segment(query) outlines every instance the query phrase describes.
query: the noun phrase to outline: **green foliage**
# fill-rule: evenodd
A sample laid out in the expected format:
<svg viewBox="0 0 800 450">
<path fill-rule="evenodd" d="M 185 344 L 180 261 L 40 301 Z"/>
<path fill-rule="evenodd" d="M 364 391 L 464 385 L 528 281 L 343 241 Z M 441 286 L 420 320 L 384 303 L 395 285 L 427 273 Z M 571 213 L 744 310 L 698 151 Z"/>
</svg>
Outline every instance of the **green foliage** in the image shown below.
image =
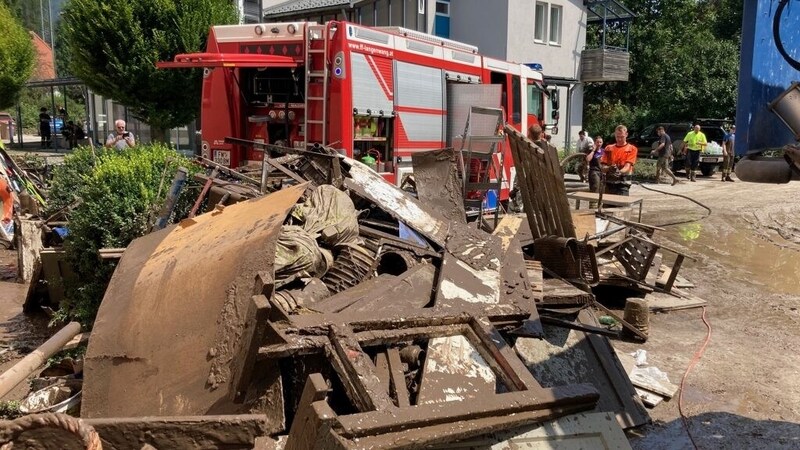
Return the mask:
<svg viewBox="0 0 800 450">
<path fill-rule="evenodd" d="M 656 180 L 655 175 L 657 160 L 653 159 L 638 159 L 634 167 L 634 173 L 633 178 L 638 181 L 642 181 L 655 182 Z"/>
<path fill-rule="evenodd" d="M 135 115 L 156 128 L 170 128 L 183 125 L 195 118 L 199 111 L 199 94 L 202 77 L 202 70 L 157 70 L 155 64 L 159 61 L 171 60 L 176 54 L 203 51 L 210 25 L 232 23 L 237 21 L 236 11 L 232 3 L 227 0 L 70 0 L 63 12 L 63 39 L 66 43 L 71 72 L 82 80 L 95 92 L 129 106 Z"/>
<path fill-rule="evenodd" d="M 15 104 L 25 83 L 30 77 L 33 71 L 35 54 L 33 44 L 28 33 L 13 15 L 5 3 L 0 3 L 0 53 L 0 109 L 5 109 Z"/>
<path fill-rule="evenodd" d="M 59 364 L 63 360 L 67 358 L 71 358 L 74 360 L 81 359 L 85 354 L 89 344 L 82 344 L 74 348 L 66 350 L 62 350 L 57 353 L 51 357 L 47 359 L 45 367 L 51 367 Z"/>
<path fill-rule="evenodd" d="M 180 165 L 189 169 L 192 173 L 199 169 L 188 160 L 164 145 L 152 145 L 121 151 L 113 149 L 95 149 L 94 156 L 90 148 L 80 148 L 65 158 L 65 164 L 54 172 L 53 185 L 49 202 L 52 210 L 70 203 L 78 196 L 82 201 L 69 215 L 69 232 L 64 245 L 67 259 L 76 275 L 77 281 L 67 284 L 66 300 L 62 304 L 57 318 L 77 320 L 90 327 L 115 267 L 114 263 L 101 261 L 98 257 L 98 249 L 125 247 L 134 239 L 148 233 L 155 214 L 163 203 L 172 176 Z M 174 217 L 184 217 L 191 203 L 189 189 L 185 188 Z"/>
<path fill-rule="evenodd" d="M 45 215 L 49 216 L 55 212 L 75 202 L 80 197 L 80 189 L 86 184 L 94 169 L 96 162 L 115 150 L 102 147 L 93 149 L 89 147 L 77 147 L 72 153 L 65 157 L 63 164 L 58 165 L 53 168 L 51 188 L 48 193 L 47 204 L 48 209 Z"/>
<path fill-rule="evenodd" d="M 11 401 L 6 401 L 0 402 L 0 419 L 7 420 L 12 420 L 22 416 L 23 415 L 20 409 L 20 402 L 13 400 Z"/>
<path fill-rule="evenodd" d="M 635 115 L 631 108 L 620 101 L 613 101 L 604 98 L 598 102 L 585 105 L 584 112 L 584 129 L 586 129 L 589 136 L 593 137 L 599 134 L 605 138 L 612 134 L 616 126 L 620 124 L 631 124 L 636 122 Z"/>
<path fill-rule="evenodd" d="M 55 95 L 51 97 L 51 93 L 49 88 L 27 88 L 22 91 L 19 100 L 22 116 L 22 125 L 25 132 L 32 134 L 38 134 L 39 121 L 38 117 L 41 107 L 47 107 L 51 116 L 55 117 L 57 113 L 53 111 L 53 97 L 54 97 L 56 112 L 59 108 L 66 107 L 69 116 L 68 120 L 73 120 L 77 125 L 87 119 L 85 105 L 85 101 L 80 87 L 65 86 L 56 91 Z"/>
<path fill-rule="evenodd" d="M 690 121 L 699 117 L 732 117 L 735 112 L 741 29 L 742 0 L 626 0 L 624 4 L 637 15 L 630 26 L 630 41 L 631 73 L 629 82 L 593 83 L 586 84 L 585 97 L 587 128 L 605 134 L 611 131 L 608 115 L 618 115 L 619 121 L 633 128 L 654 122 Z M 607 44 L 622 45 L 624 41 L 624 29 L 612 27 L 605 32 Z M 587 33 L 587 48 L 599 47 L 600 31 L 597 25 L 591 25 Z M 630 114 L 622 114 L 626 107 Z M 595 118 L 595 113 L 606 117 Z"/>
</svg>

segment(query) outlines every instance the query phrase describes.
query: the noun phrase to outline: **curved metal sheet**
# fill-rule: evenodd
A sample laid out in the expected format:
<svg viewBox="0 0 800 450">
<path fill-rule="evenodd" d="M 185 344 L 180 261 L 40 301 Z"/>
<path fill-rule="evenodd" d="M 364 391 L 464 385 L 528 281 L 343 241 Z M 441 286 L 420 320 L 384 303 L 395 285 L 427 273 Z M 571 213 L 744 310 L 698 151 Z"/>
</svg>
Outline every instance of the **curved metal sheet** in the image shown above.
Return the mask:
<svg viewBox="0 0 800 450">
<path fill-rule="evenodd" d="M 237 352 L 247 304 L 254 292 L 256 275 L 263 271 L 272 276 L 276 240 L 285 217 L 304 191 L 306 183 L 270 195 L 217 210 L 135 240 L 126 250 L 113 276 L 98 313 L 85 361 L 82 414 L 85 418 L 220 414 L 236 412 L 242 406 L 232 403 L 231 366 Z"/>
</svg>

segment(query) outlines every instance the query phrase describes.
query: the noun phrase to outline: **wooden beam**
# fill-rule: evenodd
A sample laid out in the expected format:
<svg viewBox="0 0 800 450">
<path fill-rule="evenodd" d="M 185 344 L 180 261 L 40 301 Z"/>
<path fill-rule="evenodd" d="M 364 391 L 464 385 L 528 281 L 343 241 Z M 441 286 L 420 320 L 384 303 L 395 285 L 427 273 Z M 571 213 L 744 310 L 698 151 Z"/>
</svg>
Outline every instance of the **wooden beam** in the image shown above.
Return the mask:
<svg viewBox="0 0 800 450">
<path fill-rule="evenodd" d="M 388 391 L 382 389 L 381 382 L 370 359 L 363 351 L 352 330 L 344 326 L 330 326 L 330 337 L 334 367 L 339 374 L 351 400 L 360 411 L 391 410 L 395 408 L 394 404 L 389 396 Z"/>
</svg>

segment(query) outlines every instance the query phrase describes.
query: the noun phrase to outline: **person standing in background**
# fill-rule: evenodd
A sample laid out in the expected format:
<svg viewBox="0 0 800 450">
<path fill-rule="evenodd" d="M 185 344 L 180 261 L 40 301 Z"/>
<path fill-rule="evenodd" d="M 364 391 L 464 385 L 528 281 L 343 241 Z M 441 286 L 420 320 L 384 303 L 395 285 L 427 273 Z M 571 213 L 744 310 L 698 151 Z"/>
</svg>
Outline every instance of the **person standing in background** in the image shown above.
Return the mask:
<svg viewBox="0 0 800 450">
<path fill-rule="evenodd" d="M 586 155 L 592 153 L 594 147 L 591 139 L 587 137 L 587 134 L 585 130 L 580 130 L 578 134 L 578 139 L 576 142 L 576 153 Z M 580 181 L 584 182 L 588 176 L 587 169 L 588 167 L 586 163 L 587 159 L 582 159 L 577 169 Z"/>
<path fill-rule="evenodd" d="M 723 140 L 723 154 L 722 181 L 735 182 L 730 176 L 733 166 L 735 154 L 735 134 L 736 126 L 732 125 L 729 132 L 725 136 Z"/>
<path fill-rule="evenodd" d="M 657 127 L 657 133 L 659 138 L 658 144 L 651 154 L 653 156 L 658 158 L 655 177 L 656 183 L 660 183 L 660 177 L 662 172 L 672 178 L 672 185 L 678 184 L 678 179 L 669 168 L 672 157 L 673 149 L 671 137 L 665 132 L 665 128 L 662 126 Z"/>
<path fill-rule="evenodd" d="M 588 168 L 588 179 L 590 192 L 597 193 L 598 194 L 602 178 L 600 161 L 601 161 L 603 154 L 603 138 L 599 135 L 595 137 L 593 148 L 586 154 L 585 160 L 585 164 Z"/>
<path fill-rule="evenodd" d="M 51 116 L 47 113 L 48 109 L 45 107 L 40 108 L 39 121 L 39 127 L 41 139 L 41 144 L 42 148 L 49 148 L 51 143 Z"/>
<path fill-rule="evenodd" d="M 707 143 L 707 139 L 699 124 L 695 123 L 692 130 L 688 132 L 684 140 L 684 144 L 682 150 L 683 154 L 687 156 L 686 161 L 687 179 L 688 177 L 690 181 L 695 182 L 695 172 L 699 166 L 700 154 L 705 150 Z"/>
</svg>

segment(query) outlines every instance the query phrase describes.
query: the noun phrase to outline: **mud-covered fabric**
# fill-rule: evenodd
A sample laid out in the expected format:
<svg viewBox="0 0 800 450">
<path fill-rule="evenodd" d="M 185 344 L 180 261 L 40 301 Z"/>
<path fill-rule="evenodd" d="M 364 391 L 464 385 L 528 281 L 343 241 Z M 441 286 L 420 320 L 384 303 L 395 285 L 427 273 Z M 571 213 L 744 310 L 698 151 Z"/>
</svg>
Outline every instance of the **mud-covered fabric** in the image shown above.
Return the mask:
<svg viewBox="0 0 800 450">
<path fill-rule="evenodd" d="M 298 226 L 290 225 L 283 225 L 276 245 L 275 268 L 276 286 L 280 287 L 299 277 L 320 277 L 325 274 L 333 263 L 333 257 L 330 251 L 319 246 L 316 240 L 315 235 Z"/>
<path fill-rule="evenodd" d="M 292 216 L 302 223 L 303 229 L 315 236 L 319 236 L 322 243 L 332 246 L 344 243 L 353 242 L 357 239 L 359 233 L 358 229 L 357 212 L 351 199 L 347 194 L 331 185 L 321 185 L 315 189 L 311 196 L 301 205 L 294 209 Z"/>
</svg>

